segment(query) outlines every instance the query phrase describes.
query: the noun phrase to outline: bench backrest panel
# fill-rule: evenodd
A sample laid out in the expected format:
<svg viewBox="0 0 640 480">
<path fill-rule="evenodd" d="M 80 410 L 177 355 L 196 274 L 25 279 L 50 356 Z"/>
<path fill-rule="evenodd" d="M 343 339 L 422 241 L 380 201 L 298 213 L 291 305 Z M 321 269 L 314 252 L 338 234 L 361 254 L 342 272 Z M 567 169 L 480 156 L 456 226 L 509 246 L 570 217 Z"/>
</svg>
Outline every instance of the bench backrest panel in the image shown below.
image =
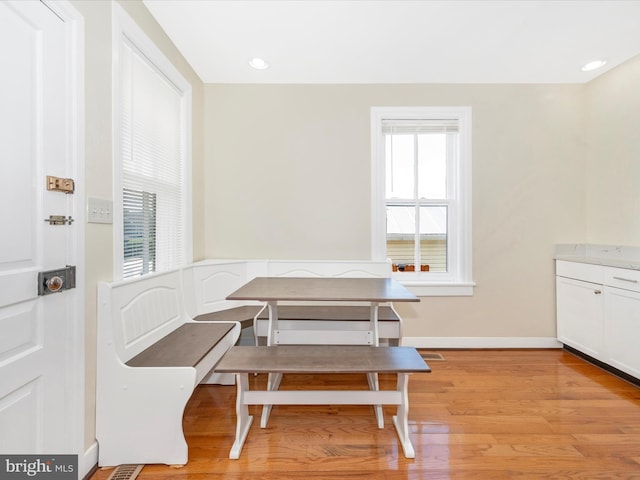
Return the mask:
<svg viewBox="0 0 640 480">
<path fill-rule="evenodd" d="M 379 277 L 383 278 L 390 277 L 391 273 L 391 264 L 387 262 L 359 261 L 334 261 L 330 262 L 322 261 L 268 261 L 268 276 L 307 277 L 348 277 L 352 278 L 365 277 Z"/>
<path fill-rule="evenodd" d="M 100 320 L 110 322 L 113 334 L 112 342 L 115 350 L 121 361 L 125 362 L 170 333 L 184 323 L 185 317 L 182 295 L 181 272 L 177 270 L 138 279 L 111 283 L 100 283 L 99 288 L 99 304 L 105 307 L 103 311 L 106 317 Z"/>
<path fill-rule="evenodd" d="M 218 311 L 239 306 L 238 302 L 227 301 L 225 297 L 246 283 L 247 279 L 247 269 L 245 260 L 237 262 L 203 262 L 191 265 L 183 270 L 185 290 L 185 295 L 190 295 L 191 301 L 187 301 L 187 312 L 192 316 Z"/>
<path fill-rule="evenodd" d="M 178 293 L 175 289 L 166 287 L 154 287 L 142 293 L 121 308 L 120 313 L 120 325 L 125 348 L 129 348 L 143 337 L 166 325 L 180 320 L 179 304 L 180 302 Z"/>
</svg>

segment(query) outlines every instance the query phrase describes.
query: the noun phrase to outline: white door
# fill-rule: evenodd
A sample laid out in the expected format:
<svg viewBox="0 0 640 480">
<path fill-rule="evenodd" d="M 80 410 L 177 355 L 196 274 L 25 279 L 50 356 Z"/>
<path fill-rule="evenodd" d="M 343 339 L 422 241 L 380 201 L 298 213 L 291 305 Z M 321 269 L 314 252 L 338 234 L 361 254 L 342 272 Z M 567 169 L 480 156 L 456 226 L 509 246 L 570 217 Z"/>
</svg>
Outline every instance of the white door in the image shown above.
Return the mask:
<svg viewBox="0 0 640 480">
<path fill-rule="evenodd" d="M 71 341 L 77 334 L 79 289 L 42 296 L 38 296 L 38 272 L 60 268 L 77 263 L 77 224 L 51 225 L 43 220 L 51 215 L 75 216 L 77 205 L 83 204 L 77 195 L 46 190 L 46 175 L 69 178 L 76 168 L 74 159 L 69 69 L 70 53 L 65 22 L 45 4 L 37 1 L 1 1 L 0 6 L 0 58 L 3 64 L 0 79 L 0 209 L 0 407 L 0 451 L 4 454 L 78 454 L 77 421 L 72 415 L 84 415 L 83 411 L 72 412 L 78 408 L 77 394 L 83 382 L 78 383 L 78 351 L 83 351 L 80 343 Z"/>
</svg>

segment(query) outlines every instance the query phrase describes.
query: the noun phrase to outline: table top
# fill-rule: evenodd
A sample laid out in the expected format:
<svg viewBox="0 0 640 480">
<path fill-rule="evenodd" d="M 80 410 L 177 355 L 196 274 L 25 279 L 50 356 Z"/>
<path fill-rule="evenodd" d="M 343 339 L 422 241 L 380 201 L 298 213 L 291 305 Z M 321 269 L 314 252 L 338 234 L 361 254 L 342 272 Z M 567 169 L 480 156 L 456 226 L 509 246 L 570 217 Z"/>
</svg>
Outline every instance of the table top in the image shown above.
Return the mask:
<svg viewBox="0 0 640 480">
<path fill-rule="evenodd" d="M 288 301 L 355 301 L 378 302 L 413 302 L 420 299 L 393 278 L 354 278 L 318 277 L 310 278 L 288 277 L 257 277 L 252 280 L 228 296 L 228 300 Z"/>
</svg>

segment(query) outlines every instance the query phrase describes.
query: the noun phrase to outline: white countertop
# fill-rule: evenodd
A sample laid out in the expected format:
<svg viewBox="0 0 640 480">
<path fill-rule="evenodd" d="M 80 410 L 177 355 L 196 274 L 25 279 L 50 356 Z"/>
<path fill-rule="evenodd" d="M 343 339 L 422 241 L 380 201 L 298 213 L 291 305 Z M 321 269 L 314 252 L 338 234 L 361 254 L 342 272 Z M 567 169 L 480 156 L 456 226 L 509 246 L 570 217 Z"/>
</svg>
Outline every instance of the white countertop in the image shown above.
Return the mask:
<svg viewBox="0 0 640 480">
<path fill-rule="evenodd" d="M 640 248 L 638 247 L 583 244 L 562 244 L 556 246 L 556 251 L 554 257 L 555 260 L 561 260 L 627 269 L 640 270 Z"/>
</svg>

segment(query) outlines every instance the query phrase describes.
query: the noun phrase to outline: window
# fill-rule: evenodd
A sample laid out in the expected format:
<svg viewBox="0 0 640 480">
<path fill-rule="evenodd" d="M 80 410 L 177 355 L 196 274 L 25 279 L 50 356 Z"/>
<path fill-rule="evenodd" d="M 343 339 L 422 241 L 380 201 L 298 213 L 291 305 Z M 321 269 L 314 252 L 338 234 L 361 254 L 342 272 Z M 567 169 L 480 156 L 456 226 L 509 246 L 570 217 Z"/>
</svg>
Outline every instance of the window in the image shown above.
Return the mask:
<svg viewBox="0 0 640 480">
<path fill-rule="evenodd" d="M 191 99 L 190 86 L 173 66 L 118 5 L 114 4 L 114 22 L 116 30 L 114 37 L 114 186 L 115 278 L 127 278 L 179 267 L 191 261 L 190 208 L 190 123 Z"/>
<path fill-rule="evenodd" d="M 424 295 L 472 295 L 471 266 L 471 213 L 470 209 L 471 191 L 471 172 L 470 147 L 471 109 L 466 107 L 436 108 L 427 107 L 411 108 L 374 107 L 372 111 L 372 138 L 373 224 L 372 255 L 375 260 L 388 259 L 392 264 L 395 277 Z"/>
</svg>

